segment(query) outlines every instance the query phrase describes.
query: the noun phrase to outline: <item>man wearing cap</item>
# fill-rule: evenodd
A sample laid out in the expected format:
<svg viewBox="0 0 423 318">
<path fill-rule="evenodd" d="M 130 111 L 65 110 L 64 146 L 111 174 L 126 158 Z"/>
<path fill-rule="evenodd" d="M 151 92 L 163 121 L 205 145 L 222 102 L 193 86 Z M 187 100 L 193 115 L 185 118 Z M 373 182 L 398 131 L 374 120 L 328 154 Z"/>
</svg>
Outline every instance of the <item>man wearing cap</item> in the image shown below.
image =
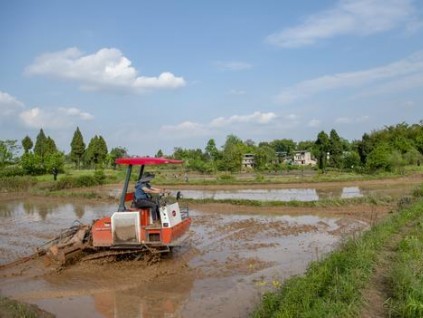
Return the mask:
<svg viewBox="0 0 423 318">
<path fill-rule="evenodd" d="M 166 192 L 162 189 L 151 186 L 149 182 L 154 178 L 154 174 L 146 172 L 142 176 L 137 182 L 135 186 L 135 207 L 140 208 L 152 208 L 152 215 L 153 221 L 157 221 L 159 218 L 159 213 L 157 204 L 152 200 L 151 194 L 161 194 Z"/>
</svg>

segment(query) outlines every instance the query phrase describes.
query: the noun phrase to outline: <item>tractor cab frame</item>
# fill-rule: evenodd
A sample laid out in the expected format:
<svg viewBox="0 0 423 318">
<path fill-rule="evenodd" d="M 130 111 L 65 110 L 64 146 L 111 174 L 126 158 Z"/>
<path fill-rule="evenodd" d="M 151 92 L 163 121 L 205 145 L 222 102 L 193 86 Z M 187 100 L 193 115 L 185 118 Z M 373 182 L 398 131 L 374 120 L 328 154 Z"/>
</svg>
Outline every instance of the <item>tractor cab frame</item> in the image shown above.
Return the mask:
<svg viewBox="0 0 423 318">
<path fill-rule="evenodd" d="M 163 200 L 159 201 L 159 209 L 160 221 L 158 224 L 153 222 L 152 217 L 152 212 L 150 208 L 142 208 L 126 207 L 127 202 L 133 202 L 134 198 L 134 192 L 128 192 L 129 185 L 134 166 L 140 166 L 137 181 L 142 178 L 146 166 L 151 165 L 176 164 L 182 164 L 184 161 L 162 158 L 137 157 L 133 158 L 120 158 L 116 160 L 116 164 L 123 165 L 127 165 L 127 171 L 117 211 L 113 213 L 111 217 L 105 217 L 94 222 L 91 230 L 93 248 L 118 249 L 124 249 L 122 250 L 153 248 L 159 251 L 168 251 L 171 247 L 179 245 L 185 238 L 191 223 L 191 219 L 187 208 L 181 211 L 178 202 L 170 204 Z"/>
</svg>

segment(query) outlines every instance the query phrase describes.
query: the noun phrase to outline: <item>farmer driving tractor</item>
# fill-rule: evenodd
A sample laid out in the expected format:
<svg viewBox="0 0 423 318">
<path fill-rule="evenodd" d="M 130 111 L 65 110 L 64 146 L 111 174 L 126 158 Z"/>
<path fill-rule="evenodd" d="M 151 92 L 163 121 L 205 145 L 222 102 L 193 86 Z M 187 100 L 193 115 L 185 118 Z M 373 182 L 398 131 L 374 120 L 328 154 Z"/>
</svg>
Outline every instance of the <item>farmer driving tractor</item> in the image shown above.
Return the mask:
<svg viewBox="0 0 423 318">
<path fill-rule="evenodd" d="M 135 192 L 134 197 L 135 195 L 134 206 L 137 208 L 151 208 L 152 212 L 152 217 L 154 222 L 159 220 L 159 207 L 157 201 L 156 203 L 151 194 L 167 194 L 170 192 L 166 192 L 165 189 L 154 187 L 149 183 L 155 176 L 154 174 L 146 172 L 142 176 L 137 182 L 135 186 Z"/>
</svg>

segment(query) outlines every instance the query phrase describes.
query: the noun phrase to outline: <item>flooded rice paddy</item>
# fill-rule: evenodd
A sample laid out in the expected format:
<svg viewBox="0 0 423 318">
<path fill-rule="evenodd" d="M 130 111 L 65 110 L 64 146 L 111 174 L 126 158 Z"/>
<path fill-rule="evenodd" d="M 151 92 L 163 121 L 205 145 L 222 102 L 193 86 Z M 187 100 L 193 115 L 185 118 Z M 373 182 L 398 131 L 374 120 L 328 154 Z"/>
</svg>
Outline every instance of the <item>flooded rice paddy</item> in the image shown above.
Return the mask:
<svg viewBox="0 0 423 318">
<path fill-rule="evenodd" d="M 0 270 L 0 293 L 7 296 L 34 304 L 61 317 L 245 317 L 255 308 L 264 292 L 278 287 L 285 278 L 304 272 L 310 262 L 318 259 L 334 249 L 348 236 L 368 228 L 369 224 L 350 215 L 325 217 L 308 214 L 295 216 L 268 214 L 262 209 L 254 213 L 244 213 L 241 208 L 231 212 L 206 209 L 197 206 L 189 212 L 194 220 L 186 243 L 175 251 L 173 255 L 153 264 L 140 261 L 112 263 L 104 262 L 86 262 L 70 266 L 59 272 L 48 266 L 43 259 L 28 262 L 13 268 Z M 101 203 L 85 203 L 78 200 L 70 201 L 40 198 L 16 199 L 3 197 L 0 201 L 0 265 L 31 253 L 44 242 L 72 224 L 75 220 L 85 223 L 111 214 L 116 210 L 117 204 Z M 233 191 L 227 192 L 223 191 L 183 190 L 185 197 L 211 196 L 216 199 L 226 195 L 232 196 L 255 195 L 255 200 L 281 200 L 294 197 L 296 201 L 322 197 L 322 193 L 306 188 L 289 192 L 281 191 L 287 189 Z M 339 195 L 346 197 L 368 195 L 365 188 L 352 186 L 336 190 Z"/>
<path fill-rule="evenodd" d="M 414 185 L 404 185 L 396 186 L 388 185 L 384 186 L 379 185 L 375 186 L 342 186 L 344 187 L 335 186 L 296 188 L 268 189 L 249 188 L 233 190 L 234 189 L 226 190 L 192 189 L 183 191 L 184 198 L 195 199 L 206 199 L 223 200 L 227 199 L 238 200 L 281 201 L 285 202 L 290 201 L 302 201 L 302 202 L 332 199 L 343 199 L 376 196 L 388 196 L 399 197 L 405 193 L 409 193 L 411 189 Z"/>
</svg>

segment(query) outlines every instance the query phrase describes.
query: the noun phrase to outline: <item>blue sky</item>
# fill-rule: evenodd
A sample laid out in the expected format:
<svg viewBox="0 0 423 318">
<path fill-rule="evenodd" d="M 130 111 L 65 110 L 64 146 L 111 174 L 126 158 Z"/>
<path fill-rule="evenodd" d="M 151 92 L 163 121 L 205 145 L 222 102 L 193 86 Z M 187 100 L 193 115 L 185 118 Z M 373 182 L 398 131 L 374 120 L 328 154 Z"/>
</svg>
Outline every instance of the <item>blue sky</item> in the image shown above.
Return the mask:
<svg viewBox="0 0 423 318">
<path fill-rule="evenodd" d="M 313 140 L 319 131 L 335 128 L 341 136 L 350 140 L 361 138 L 363 133 L 401 122 L 416 123 L 423 119 L 423 2 L 410 0 L 266 1 L 77 1 L 1 1 L 0 7 L 0 139 L 21 139 L 27 134 L 34 140 L 40 128 L 53 138 L 61 150 L 68 152 L 73 133 L 78 125 L 87 143 L 95 134 L 104 136 L 110 149 L 117 146 L 126 147 L 132 155 L 154 155 L 160 148 L 168 155 L 176 147 L 204 149 L 209 138 L 214 138 L 218 146 L 223 145 L 227 135 L 234 134 L 244 140 L 250 139 L 256 142 L 278 139 Z"/>
</svg>

